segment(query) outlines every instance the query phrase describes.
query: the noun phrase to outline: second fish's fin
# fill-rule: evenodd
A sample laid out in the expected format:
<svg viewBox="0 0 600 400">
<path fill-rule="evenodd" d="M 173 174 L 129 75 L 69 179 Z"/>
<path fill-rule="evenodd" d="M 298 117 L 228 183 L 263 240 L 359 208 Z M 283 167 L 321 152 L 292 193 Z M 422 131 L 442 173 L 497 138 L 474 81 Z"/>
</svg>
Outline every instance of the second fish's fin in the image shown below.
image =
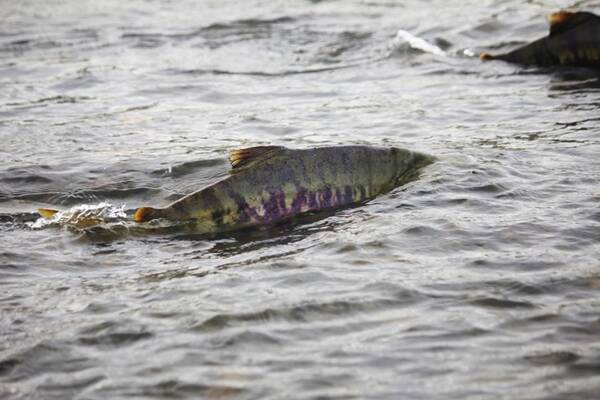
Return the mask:
<svg viewBox="0 0 600 400">
<path fill-rule="evenodd" d="M 550 36 L 562 33 L 572 29 L 581 24 L 595 18 L 598 18 L 600 24 L 600 18 L 591 13 L 585 12 L 573 12 L 561 10 L 561 11 L 550 14 L 547 18 L 550 24 Z"/>
</svg>

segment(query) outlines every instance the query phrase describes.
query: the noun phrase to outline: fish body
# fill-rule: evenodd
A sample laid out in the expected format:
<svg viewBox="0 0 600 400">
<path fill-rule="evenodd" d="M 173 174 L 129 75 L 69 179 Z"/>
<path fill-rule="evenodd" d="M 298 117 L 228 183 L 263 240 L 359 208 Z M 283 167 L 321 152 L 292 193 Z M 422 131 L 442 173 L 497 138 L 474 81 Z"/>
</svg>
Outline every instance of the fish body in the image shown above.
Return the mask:
<svg viewBox="0 0 600 400">
<path fill-rule="evenodd" d="M 362 146 L 350 146 L 330 147 L 300 150 L 274 146 L 263 146 L 233 151 L 230 156 L 233 171 L 228 177 L 198 191 L 188 195 L 163 208 L 142 207 L 136 211 L 134 218 L 138 223 L 158 218 L 193 222 L 199 231 L 212 232 L 227 231 L 253 226 L 271 224 L 304 213 L 336 208 L 365 201 L 416 178 L 420 169 L 434 161 L 432 157 L 419 153 L 397 148 L 381 148 Z"/>
<path fill-rule="evenodd" d="M 576 12 L 560 11 L 549 16 L 550 32 L 548 36 L 539 39 L 505 54 L 493 55 L 486 53 L 480 55 L 481 60 L 499 60 L 531 66 L 548 66 L 561 65 L 600 68 L 600 17 L 592 13 L 586 12 Z"/>
</svg>

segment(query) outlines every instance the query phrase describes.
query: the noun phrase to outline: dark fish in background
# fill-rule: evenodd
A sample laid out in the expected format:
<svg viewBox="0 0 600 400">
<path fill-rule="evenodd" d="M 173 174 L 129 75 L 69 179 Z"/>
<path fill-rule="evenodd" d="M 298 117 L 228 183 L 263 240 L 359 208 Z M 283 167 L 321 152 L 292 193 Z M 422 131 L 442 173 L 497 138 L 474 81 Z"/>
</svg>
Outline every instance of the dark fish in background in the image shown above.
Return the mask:
<svg viewBox="0 0 600 400">
<path fill-rule="evenodd" d="M 274 146 L 261 146 L 231 151 L 230 158 L 232 169 L 230 176 L 207 187 L 184 197 L 163 208 L 141 207 L 134 214 L 134 221 L 144 222 L 160 218 L 177 221 L 188 221 L 194 224 L 195 230 L 202 232 L 223 232 L 254 226 L 272 224 L 299 214 L 337 208 L 365 201 L 417 178 L 420 169 L 434 161 L 432 157 L 419 153 L 397 148 L 382 148 L 362 146 L 350 146 L 328 147 L 300 150 Z"/>
<path fill-rule="evenodd" d="M 496 55 L 481 52 L 480 59 L 485 60 L 499 60 L 526 65 L 545 66 L 561 65 L 600 68 L 600 17 L 590 12 L 577 12 L 562 11 L 551 14 L 548 18 L 550 25 L 550 31 L 549 35 L 508 53 Z"/>
</svg>

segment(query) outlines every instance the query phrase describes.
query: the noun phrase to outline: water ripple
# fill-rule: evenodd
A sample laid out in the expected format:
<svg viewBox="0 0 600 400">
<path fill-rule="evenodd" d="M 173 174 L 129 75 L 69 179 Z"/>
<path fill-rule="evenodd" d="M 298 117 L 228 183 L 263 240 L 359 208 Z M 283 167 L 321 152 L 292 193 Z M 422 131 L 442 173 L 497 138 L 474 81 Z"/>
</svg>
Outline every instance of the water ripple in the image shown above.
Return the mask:
<svg viewBox="0 0 600 400">
<path fill-rule="evenodd" d="M 0 288 L 0 398 L 115 398 L 378 398 L 459 399 L 502 398 L 552 399 L 597 397 L 600 274 L 598 94 L 598 73 L 582 68 L 527 68 L 500 62 L 483 63 L 474 56 L 481 51 L 505 51 L 547 34 L 545 17 L 554 6 L 542 2 L 354 1 L 263 2 L 251 1 L 162 2 L 66 2 L 4 2 L 0 14 Z M 232 148 L 270 144 L 302 148 L 339 144 L 397 146 L 434 154 L 438 159 L 417 181 L 355 207 L 307 216 L 279 225 L 221 235 L 198 235 L 177 224 L 142 227 L 129 220 L 136 206 L 162 206 L 229 174 L 225 154 Z M 52 225 L 33 230 L 38 208 L 94 207 L 103 202 L 124 207 L 122 219 L 85 229 Z M 590 1 L 575 6 L 597 12 Z"/>
</svg>

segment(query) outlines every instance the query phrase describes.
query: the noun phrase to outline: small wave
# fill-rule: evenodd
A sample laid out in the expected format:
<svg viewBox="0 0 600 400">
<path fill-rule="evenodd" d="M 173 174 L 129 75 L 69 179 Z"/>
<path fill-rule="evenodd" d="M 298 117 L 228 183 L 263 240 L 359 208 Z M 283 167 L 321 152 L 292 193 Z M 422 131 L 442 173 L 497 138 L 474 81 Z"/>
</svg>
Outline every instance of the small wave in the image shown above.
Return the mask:
<svg viewBox="0 0 600 400">
<path fill-rule="evenodd" d="M 481 297 L 469 301 L 470 304 L 486 308 L 506 308 L 510 309 L 521 308 L 535 308 L 534 304 L 530 302 L 524 301 L 511 300 L 502 298 L 488 297 Z"/>
<path fill-rule="evenodd" d="M 312 74 L 351 68 L 361 65 L 361 63 L 356 63 L 354 64 L 347 64 L 328 67 L 316 67 L 301 69 L 291 69 L 276 71 L 238 71 L 222 69 L 190 69 L 186 70 L 174 69 L 169 69 L 164 72 L 170 74 L 195 75 L 232 75 L 266 77 L 283 77 L 297 75 Z"/>
<path fill-rule="evenodd" d="M 260 325 L 275 321 L 286 321 L 294 323 L 306 323 L 310 321 L 329 320 L 333 317 L 338 318 L 343 318 L 362 313 L 372 313 L 392 308 L 403 307 L 417 300 L 421 295 L 411 291 L 402 291 L 390 297 L 360 301 L 348 301 L 344 300 L 304 304 L 289 308 L 272 308 L 246 313 L 217 314 L 210 318 L 192 325 L 190 329 L 197 332 L 207 332 L 224 330 L 233 327 Z"/>
<path fill-rule="evenodd" d="M 133 343 L 153 337 L 155 335 L 143 326 L 138 326 L 134 321 L 126 320 L 122 321 L 108 320 L 81 329 L 79 337 L 77 339 L 77 343 L 86 346 L 90 346 L 100 348 L 122 348 Z"/>
<path fill-rule="evenodd" d="M 212 39 L 217 38 L 222 39 L 228 35 L 240 35 L 247 34 L 259 31 L 269 31 L 274 25 L 294 22 L 294 19 L 289 17 L 281 17 L 272 19 L 245 19 L 233 21 L 226 23 L 215 23 L 186 32 L 180 33 L 138 32 L 127 32 L 121 35 L 121 39 L 131 39 L 151 43 L 161 43 L 167 39 L 171 39 L 183 41 L 198 38 L 205 38 Z"/>
<path fill-rule="evenodd" d="M 439 47 L 433 44 L 428 42 L 424 39 L 416 36 L 407 31 L 403 30 L 399 30 L 393 40 L 392 45 L 394 49 L 399 49 L 408 44 L 409 47 L 413 49 L 423 51 L 421 52 L 429 53 L 440 56 L 447 56 L 448 54 L 443 50 Z"/>
<path fill-rule="evenodd" d="M 235 29 L 254 29 L 262 27 L 269 27 L 276 24 L 289 23 L 296 21 L 290 17 L 284 16 L 276 18 L 268 19 L 245 19 L 234 21 L 227 23 L 214 23 L 201 29 L 204 31 L 217 31 Z"/>
<path fill-rule="evenodd" d="M 93 97 L 87 96 L 76 96 L 60 95 L 56 95 L 58 96 L 45 97 L 25 102 L 13 102 L 5 104 L 8 106 L 14 106 L 18 107 L 23 106 L 28 107 L 36 105 L 44 106 L 51 103 L 58 104 L 74 104 L 83 101 L 89 100 L 93 100 Z"/>
<path fill-rule="evenodd" d="M 172 379 L 168 380 L 162 380 L 157 383 L 149 384 L 132 385 L 128 383 L 108 385 L 100 388 L 93 394 L 99 393 L 102 398 L 171 398 L 175 399 L 186 398 L 221 399 L 238 398 L 245 393 L 246 389 L 228 385 L 206 384 L 195 382 L 189 382 L 178 379 Z"/>
<path fill-rule="evenodd" d="M 525 356 L 524 359 L 530 363 L 534 365 L 539 365 L 543 366 L 550 365 L 557 365 L 570 364 L 576 362 L 582 357 L 576 353 L 568 351 L 552 351 L 548 352 L 537 353 Z"/>
<path fill-rule="evenodd" d="M 220 166 L 225 162 L 220 158 L 214 158 L 212 159 L 205 159 L 183 162 L 179 164 L 170 165 L 166 168 L 162 168 L 151 171 L 151 174 L 162 178 L 163 177 L 168 176 L 174 178 L 180 178 L 206 168 L 210 168 Z"/>
<path fill-rule="evenodd" d="M 2 231 L 6 230 L 23 229 L 28 227 L 36 221 L 38 220 L 39 216 L 37 213 L 16 213 L 6 214 L 0 213 L 0 230 Z"/>
<path fill-rule="evenodd" d="M 24 38 L 7 43 L 0 46 L 0 53 L 21 53 L 29 50 L 38 49 L 46 50 L 61 47 L 61 43 L 54 40 L 46 39 Z"/>
</svg>

